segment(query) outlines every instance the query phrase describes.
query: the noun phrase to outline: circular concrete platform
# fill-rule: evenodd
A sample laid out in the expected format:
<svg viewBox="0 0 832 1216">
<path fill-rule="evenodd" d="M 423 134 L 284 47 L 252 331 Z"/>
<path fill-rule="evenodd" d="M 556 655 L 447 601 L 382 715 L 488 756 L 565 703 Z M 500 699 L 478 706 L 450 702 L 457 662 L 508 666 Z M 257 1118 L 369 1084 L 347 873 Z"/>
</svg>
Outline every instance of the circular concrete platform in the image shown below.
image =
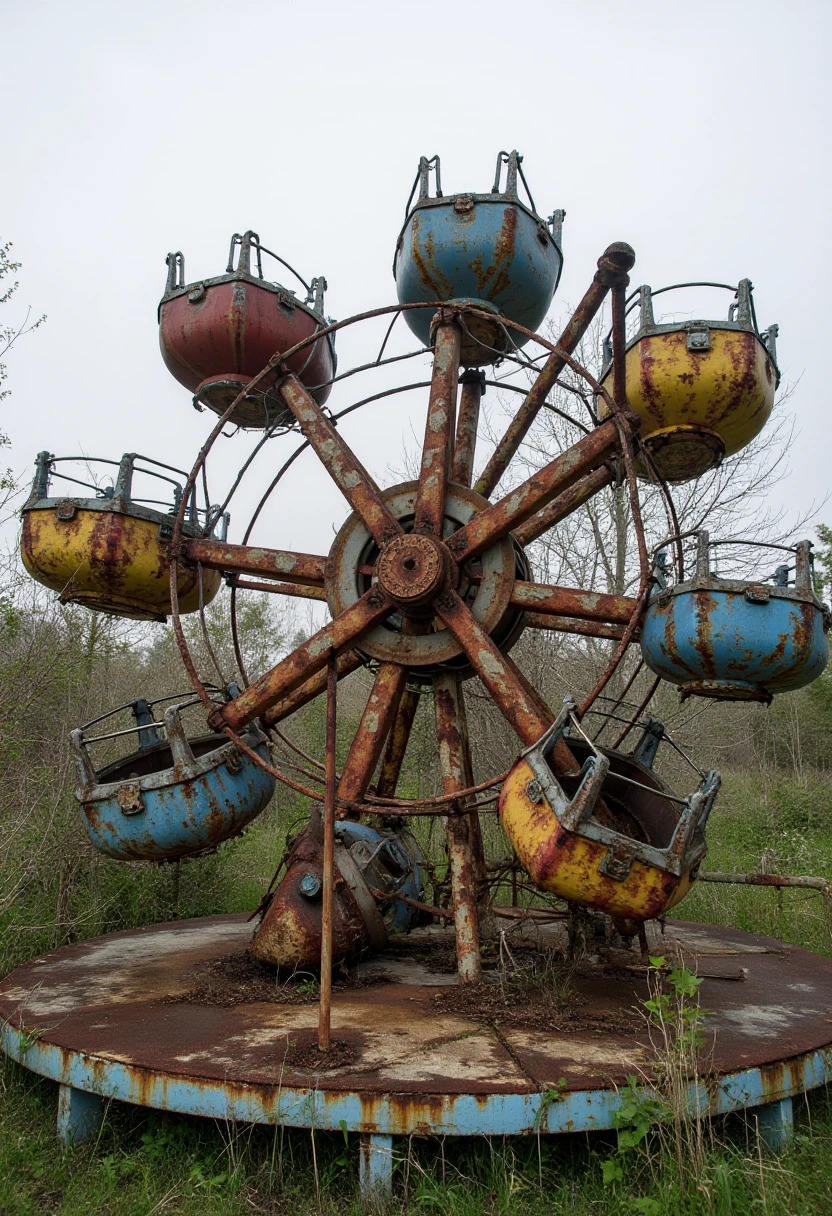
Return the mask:
<svg viewBox="0 0 832 1216">
<path fill-rule="evenodd" d="M 616 1090 L 631 1073 L 649 1079 L 652 1059 L 646 1024 L 633 1006 L 648 993 L 641 957 L 583 966 L 571 979 L 570 1011 L 546 1023 L 523 1024 L 523 1013 L 494 1018 L 459 998 L 447 943 L 438 932 L 418 931 L 357 968 L 357 982 L 333 995 L 332 1037 L 340 1046 L 342 1063 L 322 1068 L 313 1051 L 319 1009 L 313 996 L 282 1002 L 279 994 L 213 994 L 211 977 L 244 955 L 253 928 L 242 916 L 216 916 L 118 933 L 61 948 L 18 968 L 0 984 L 1 1043 L 7 1054 L 76 1094 L 92 1094 L 161 1109 L 234 1120 L 357 1131 L 365 1134 L 514 1134 L 609 1128 L 619 1100 Z M 665 956 L 679 956 L 703 978 L 700 993 L 708 1039 L 704 1057 L 710 1084 L 692 1087 L 691 1102 L 716 1112 L 777 1104 L 832 1077 L 832 961 L 771 939 L 706 925 L 672 921 L 658 947 Z"/>
</svg>

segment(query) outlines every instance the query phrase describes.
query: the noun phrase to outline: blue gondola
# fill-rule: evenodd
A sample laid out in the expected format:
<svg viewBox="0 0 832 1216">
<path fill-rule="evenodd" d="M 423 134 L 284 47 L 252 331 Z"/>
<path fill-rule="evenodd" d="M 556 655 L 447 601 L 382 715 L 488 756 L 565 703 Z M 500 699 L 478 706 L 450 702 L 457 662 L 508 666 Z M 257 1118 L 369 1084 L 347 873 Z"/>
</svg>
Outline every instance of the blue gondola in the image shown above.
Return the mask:
<svg viewBox="0 0 832 1216">
<path fill-rule="evenodd" d="M 473 304 L 536 331 L 547 314 L 562 270 L 561 232 L 564 211 L 555 211 L 548 221 L 538 215 L 526 185 L 529 206 L 518 198 L 518 176 L 526 186 L 519 153 L 499 153 L 494 184 L 490 193 L 442 196 L 439 157 L 421 158 L 419 172 L 407 206 L 405 223 L 398 239 L 393 269 L 400 304 L 453 300 Z M 461 354 L 463 365 L 491 364 L 513 345 L 522 346 L 526 340 L 522 334 L 502 328 L 499 323 L 467 316 Z M 429 344 L 433 310 L 412 309 L 404 313 L 408 326 L 421 341 Z M 429 174 L 435 172 L 436 196 L 430 197 Z M 503 164 L 507 166 L 505 190 L 500 189 Z M 417 185 L 420 189 L 417 201 L 410 207 Z"/>
<path fill-rule="evenodd" d="M 827 633 L 830 622 L 828 609 L 818 600 L 812 588 L 810 542 L 804 541 L 794 547 L 795 566 L 781 565 L 766 583 L 724 579 L 711 572 L 710 554 L 715 545 L 741 542 L 710 542 L 707 531 L 698 532 L 697 570 L 692 580 L 667 587 L 663 561 L 656 568 L 658 587 L 649 604 L 642 630 L 641 646 L 645 662 L 654 673 L 680 687 L 683 694 L 733 700 L 758 700 L 769 704 L 774 694 L 797 689 L 815 680 L 825 669 L 829 656 Z"/>
<path fill-rule="evenodd" d="M 137 726 L 118 732 L 88 738 L 84 728 L 72 731 L 71 740 L 78 776 L 77 797 L 82 806 L 89 838 L 99 851 L 118 860 L 173 860 L 210 851 L 227 838 L 238 835 L 270 803 L 276 780 L 225 735 L 211 734 L 187 739 L 177 704 L 167 709 L 162 723 L 156 723 L 148 703 L 142 700 L 131 703 Z M 95 771 L 89 752 L 89 743 L 138 730 L 138 750 Z M 251 723 L 240 739 L 263 759 L 268 761 L 267 738 Z"/>
</svg>

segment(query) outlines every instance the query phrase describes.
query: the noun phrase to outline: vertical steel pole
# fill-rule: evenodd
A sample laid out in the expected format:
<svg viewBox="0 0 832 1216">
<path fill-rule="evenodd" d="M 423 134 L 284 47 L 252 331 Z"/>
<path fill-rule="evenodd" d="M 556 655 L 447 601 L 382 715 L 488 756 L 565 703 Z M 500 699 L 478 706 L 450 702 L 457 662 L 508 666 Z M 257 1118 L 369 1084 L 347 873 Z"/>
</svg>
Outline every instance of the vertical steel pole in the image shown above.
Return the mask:
<svg viewBox="0 0 832 1216">
<path fill-rule="evenodd" d="M 326 737 L 322 911 L 320 998 L 318 1036 L 318 1047 L 324 1053 L 330 1046 L 332 967 L 332 914 L 334 871 L 334 837 L 336 794 L 336 723 L 337 669 L 335 652 L 331 650 L 328 663 Z"/>
<path fill-rule="evenodd" d="M 629 280 L 625 275 L 622 281 L 616 283 L 612 290 L 613 381 L 613 394 L 616 404 L 622 408 L 627 408 L 626 376 L 626 291 Z"/>
<path fill-rule="evenodd" d="M 476 879 L 472 862 L 470 831 L 467 815 L 453 814 L 447 817 L 447 842 L 455 925 L 459 982 L 463 984 L 480 983 L 482 977 Z M 443 793 L 451 794 L 466 787 L 466 767 L 459 709 L 459 681 L 454 673 L 446 673 L 434 678 L 436 720 Z"/>
</svg>

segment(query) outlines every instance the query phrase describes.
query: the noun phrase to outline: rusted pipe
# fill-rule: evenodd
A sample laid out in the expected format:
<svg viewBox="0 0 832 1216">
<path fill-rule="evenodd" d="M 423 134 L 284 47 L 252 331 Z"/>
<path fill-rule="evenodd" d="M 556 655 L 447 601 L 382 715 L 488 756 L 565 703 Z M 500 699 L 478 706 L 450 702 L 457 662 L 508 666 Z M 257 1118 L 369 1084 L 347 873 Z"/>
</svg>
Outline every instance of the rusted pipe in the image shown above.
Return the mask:
<svg viewBox="0 0 832 1216">
<path fill-rule="evenodd" d="M 624 407 L 627 403 L 626 382 L 626 290 L 630 279 L 625 275 L 612 286 L 612 328 L 613 350 L 613 395 L 617 404 Z"/>
<path fill-rule="evenodd" d="M 490 497 L 520 446 L 549 392 L 566 365 L 566 361 L 561 354 L 551 354 L 491 457 L 475 487 L 476 491 L 486 498 Z M 598 261 L 596 273 L 589 288 L 562 332 L 558 344 L 562 351 L 569 353 L 573 352 L 601 306 L 608 290 L 623 279 L 627 281 L 627 273 L 635 263 L 635 253 L 627 243 L 617 242 L 609 246 Z"/>
<path fill-rule="evenodd" d="M 332 915 L 334 876 L 334 834 L 336 795 L 336 731 L 337 675 L 336 656 L 333 650 L 329 656 L 327 667 L 326 766 L 322 878 L 320 1003 L 319 1012 L 318 1041 L 319 1051 L 326 1052 L 330 1046 L 332 970 Z"/>
<path fill-rule="evenodd" d="M 832 902 L 832 882 L 822 877 L 810 876 L 795 876 L 773 875 L 762 873 L 735 873 L 700 871 L 697 881 L 702 882 L 766 886 L 778 888 L 787 887 L 817 890 L 823 894 L 825 903 Z"/>
<path fill-rule="evenodd" d="M 399 892 L 389 892 L 374 888 L 370 888 L 372 895 L 379 901 L 394 899 L 440 919 L 448 921 L 453 920 L 453 913 L 451 909 L 431 905 L 407 896 Z"/>
</svg>

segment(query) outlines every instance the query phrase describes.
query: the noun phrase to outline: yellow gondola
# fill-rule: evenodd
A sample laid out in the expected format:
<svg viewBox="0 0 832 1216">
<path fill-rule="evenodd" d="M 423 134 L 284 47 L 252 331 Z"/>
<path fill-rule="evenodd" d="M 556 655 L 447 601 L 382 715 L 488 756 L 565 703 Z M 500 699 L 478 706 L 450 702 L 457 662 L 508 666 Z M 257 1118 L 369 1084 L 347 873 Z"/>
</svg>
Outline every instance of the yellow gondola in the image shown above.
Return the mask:
<svg viewBox="0 0 832 1216">
<path fill-rule="evenodd" d="M 649 285 L 638 288 L 628 300 L 629 311 L 640 303 L 639 328 L 626 347 L 626 389 L 628 402 L 642 420 L 641 439 L 661 475 L 671 482 L 683 482 L 697 478 L 749 444 L 760 432 L 770 415 L 779 378 L 775 345 L 778 328 L 775 324 L 761 333 L 757 327 L 750 280 L 744 278 L 736 288 L 714 283 L 679 284 L 653 292 Z M 655 324 L 652 299 L 663 292 L 689 287 L 718 287 L 733 291 L 736 297 L 725 321 L 697 320 Z M 601 385 L 612 393 L 611 349 L 607 339 Z M 642 458 L 638 472 L 649 478 L 649 465 Z M 601 418 L 608 413 L 602 397 L 597 401 Z"/>
<path fill-rule="evenodd" d="M 663 915 L 688 893 L 706 851 L 705 827 L 721 782 L 717 772 L 704 773 L 699 788 L 686 798 L 678 798 L 651 769 L 660 740 L 666 736 L 663 723 L 652 719 L 632 755 L 597 746 L 581 732 L 572 698 L 566 698 L 563 711 L 548 732 L 532 747 L 523 752 L 502 786 L 499 808 L 502 825 L 521 863 L 538 887 L 562 899 L 600 909 L 613 917 L 638 923 Z M 559 738 L 566 741 L 581 771 L 567 777 L 556 776 L 549 764 Z"/>
<path fill-rule="evenodd" d="M 22 510 L 21 556 L 28 573 L 36 580 L 59 594 L 61 602 L 78 604 L 95 611 L 142 620 L 164 621 L 171 610 L 169 562 L 167 551 L 175 513 L 181 500 L 182 486 L 169 474 L 182 472 L 131 452 L 119 461 L 83 461 L 85 465 L 102 463 L 118 467 L 115 485 L 102 488 L 55 471 L 56 463 L 79 458 L 56 458 L 42 451 L 36 459 L 37 471 L 29 499 Z M 220 572 L 181 565 L 177 583 L 180 612 L 194 612 L 214 598 L 222 581 Z M 173 505 L 168 511 L 158 510 L 132 497 L 133 476 L 137 471 L 173 484 Z M 183 530 L 188 537 L 203 536 L 212 525 L 210 507 L 199 511 L 193 501 L 188 508 Z M 54 476 L 85 487 L 94 494 L 84 498 L 50 497 L 50 482 Z M 226 515 L 221 522 L 225 533 L 228 521 Z"/>
</svg>

